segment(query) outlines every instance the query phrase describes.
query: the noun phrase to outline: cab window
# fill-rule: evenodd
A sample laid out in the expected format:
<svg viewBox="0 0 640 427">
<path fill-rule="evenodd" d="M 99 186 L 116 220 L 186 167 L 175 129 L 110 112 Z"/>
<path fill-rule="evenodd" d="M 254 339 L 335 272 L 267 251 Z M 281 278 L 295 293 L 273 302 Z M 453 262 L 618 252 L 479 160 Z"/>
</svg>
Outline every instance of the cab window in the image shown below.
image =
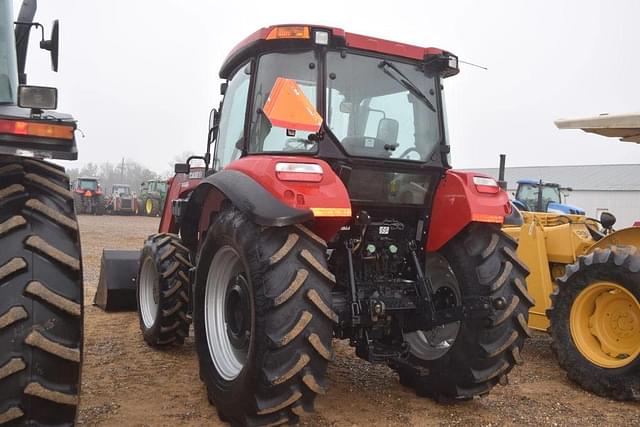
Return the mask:
<svg viewBox="0 0 640 427">
<path fill-rule="evenodd" d="M 229 82 L 222 106 L 214 166 L 215 170 L 221 169 L 241 156 L 242 150 L 244 143 L 244 128 L 251 70 L 251 65 L 247 64 L 239 69 L 232 77 Z"/>
<path fill-rule="evenodd" d="M 249 151 L 254 153 L 263 152 L 313 152 L 317 150 L 316 143 L 308 140 L 310 132 L 298 131 L 273 126 L 263 112 L 264 107 L 278 77 L 294 80 L 311 104 L 316 106 L 317 76 L 317 61 L 313 52 L 285 53 L 272 53 L 261 56 L 259 60 L 251 116 L 251 128 L 249 146 Z"/>
</svg>

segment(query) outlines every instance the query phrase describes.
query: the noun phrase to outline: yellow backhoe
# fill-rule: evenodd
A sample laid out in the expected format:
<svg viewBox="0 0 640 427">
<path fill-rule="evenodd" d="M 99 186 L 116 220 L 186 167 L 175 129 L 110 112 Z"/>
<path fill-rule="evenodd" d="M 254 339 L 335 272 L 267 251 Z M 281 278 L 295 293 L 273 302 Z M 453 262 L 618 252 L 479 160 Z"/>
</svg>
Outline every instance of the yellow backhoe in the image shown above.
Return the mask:
<svg viewBox="0 0 640 427">
<path fill-rule="evenodd" d="M 530 309 L 529 326 L 533 329 L 550 332 L 552 339 L 552 346 L 561 366 L 572 380 L 584 388 L 599 395 L 619 400 L 640 400 L 640 249 L 640 228 L 634 227 L 614 231 L 615 216 L 605 211 L 598 221 L 585 216 L 532 212 L 518 212 L 522 217 L 522 225 L 505 226 L 504 230 L 519 242 L 517 255 L 529 268 L 531 273 L 527 279 L 528 290 L 535 300 L 534 306 Z M 579 129 L 640 144 L 640 114 L 614 116 L 606 115 L 583 119 L 559 120 L 555 122 L 559 129 Z"/>
</svg>

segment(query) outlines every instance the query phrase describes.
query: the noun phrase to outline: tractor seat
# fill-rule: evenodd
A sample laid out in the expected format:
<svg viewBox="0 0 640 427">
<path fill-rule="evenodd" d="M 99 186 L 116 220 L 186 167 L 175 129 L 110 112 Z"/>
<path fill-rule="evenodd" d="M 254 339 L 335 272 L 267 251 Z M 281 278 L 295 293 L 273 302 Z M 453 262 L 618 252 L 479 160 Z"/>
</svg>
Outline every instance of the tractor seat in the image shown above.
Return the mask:
<svg viewBox="0 0 640 427">
<path fill-rule="evenodd" d="M 397 120 L 384 118 L 379 121 L 376 137 L 360 136 L 347 136 L 342 140 L 342 144 L 347 152 L 351 155 L 357 156 L 381 158 L 389 158 L 394 150 L 397 146 L 398 130 L 399 125 Z"/>
</svg>

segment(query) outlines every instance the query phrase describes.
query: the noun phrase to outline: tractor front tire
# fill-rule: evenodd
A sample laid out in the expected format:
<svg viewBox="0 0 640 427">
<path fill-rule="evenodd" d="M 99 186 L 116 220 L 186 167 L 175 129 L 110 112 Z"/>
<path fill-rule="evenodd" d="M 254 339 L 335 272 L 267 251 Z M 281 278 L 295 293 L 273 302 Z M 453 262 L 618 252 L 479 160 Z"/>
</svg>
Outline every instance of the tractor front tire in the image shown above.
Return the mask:
<svg viewBox="0 0 640 427">
<path fill-rule="evenodd" d="M 558 359 L 560 366 L 566 371 L 569 378 L 583 388 L 600 396 L 618 400 L 640 401 L 640 254 L 635 246 L 612 246 L 604 249 L 597 249 L 588 255 L 580 256 L 576 262 L 566 267 L 565 275 L 557 280 L 557 287 L 551 297 L 552 305 L 547 314 L 550 320 L 550 331 L 552 339 L 552 348 Z"/>
<path fill-rule="evenodd" d="M 440 288 L 457 300 L 472 297 L 489 297 L 496 308 L 494 314 L 482 319 L 467 319 L 429 331 L 421 331 L 422 342 L 413 337 L 407 340 L 409 344 L 409 357 L 394 362 L 390 365 L 398 372 L 401 384 L 414 389 L 418 395 L 444 402 L 465 400 L 488 393 L 498 382 L 505 383 L 508 374 L 515 364 L 522 363 L 521 351 L 526 337 L 531 334 L 527 326 L 528 308 L 534 304 L 527 291 L 525 278 L 529 271 L 516 257 L 516 243 L 494 226 L 487 224 L 473 223 L 446 245 L 440 254 L 434 254 L 427 258 L 426 274 L 430 275 L 437 295 Z M 445 340 L 445 328 L 449 328 L 450 340 Z"/>
<path fill-rule="evenodd" d="M 74 201 L 64 169 L 43 161 L 0 156 L 0 276 L 0 425 L 72 425 L 75 421 L 80 390 L 83 332 L 83 298 L 81 254 L 78 224 L 74 212 Z"/>
<path fill-rule="evenodd" d="M 219 213 L 207 234 L 198 262 L 194 300 L 194 324 L 196 344 L 200 367 L 200 376 L 206 385 L 209 399 L 216 407 L 220 417 L 234 425 L 274 425 L 297 422 L 302 412 L 312 411 L 315 395 L 326 392 L 325 375 L 328 363 L 333 357 L 331 344 L 333 323 L 337 321 L 337 315 L 332 309 L 331 290 L 336 278 L 328 271 L 325 257 L 326 242 L 303 226 L 263 228 L 255 224 L 243 213 L 230 207 Z"/>
<path fill-rule="evenodd" d="M 189 304 L 189 270 L 192 266 L 189 260 L 189 251 L 181 243 L 179 237 L 173 234 L 162 233 L 151 236 L 146 240 L 141 254 L 137 285 L 137 304 L 140 327 L 144 339 L 151 347 L 160 348 L 172 345 L 182 345 L 189 332 L 191 320 L 188 314 Z"/>
</svg>

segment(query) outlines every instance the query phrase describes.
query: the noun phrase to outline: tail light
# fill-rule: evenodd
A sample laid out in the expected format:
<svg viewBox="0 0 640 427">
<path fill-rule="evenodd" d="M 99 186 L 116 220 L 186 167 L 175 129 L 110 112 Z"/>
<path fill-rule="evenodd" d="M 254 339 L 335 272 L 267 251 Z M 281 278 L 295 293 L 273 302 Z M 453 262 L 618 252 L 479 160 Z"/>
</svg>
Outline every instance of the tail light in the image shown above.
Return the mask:
<svg viewBox="0 0 640 427">
<path fill-rule="evenodd" d="M 312 163 L 277 163 L 275 167 L 277 178 L 282 181 L 311 182 L 318 183 L 316 182 L 321 182 L 323 175 L 323 171 L 320 165 Z"/>
<path fill-rule="evenodd" d="M 483 193 L 493 194 L 498 193 L 500 189 L 497 182 L 492 178 L 477 176 L 473 176 L 473 182 L 478 192 Z"/>
<path fill-rule="evenodd" d="M 73 126 L 48 124 L 23 121 L 0 119 L 0 134 L 7 134 L 42 137 L 48 138 L 63 139 L 69 140 L 73 139 L 74 130 Z"/>
<path fill-rule="evenodd" d="M 85 198 L 86 197 L 90 197 L 92 196 L 92 192 L 88 190 L 84 193 Z"/>
</svg>

